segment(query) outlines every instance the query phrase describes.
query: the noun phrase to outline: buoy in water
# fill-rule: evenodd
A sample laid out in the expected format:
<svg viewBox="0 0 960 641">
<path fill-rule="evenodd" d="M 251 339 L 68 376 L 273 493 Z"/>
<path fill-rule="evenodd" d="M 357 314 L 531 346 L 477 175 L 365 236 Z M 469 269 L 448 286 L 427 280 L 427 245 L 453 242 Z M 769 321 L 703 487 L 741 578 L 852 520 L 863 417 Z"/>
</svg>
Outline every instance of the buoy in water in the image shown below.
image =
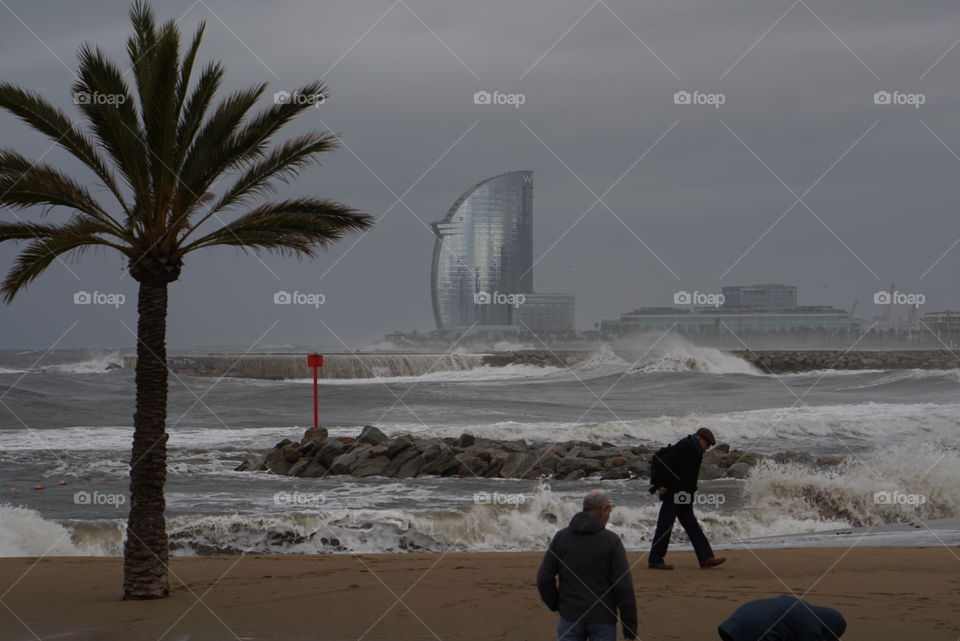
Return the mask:
<svg viewBox="0 0 960 641">
<path fill-rule="evenodd" d="M 42 485 L 35 485 L 33 489 L 37 490 L 41 490 L 44 489 Z"/>
</svg>

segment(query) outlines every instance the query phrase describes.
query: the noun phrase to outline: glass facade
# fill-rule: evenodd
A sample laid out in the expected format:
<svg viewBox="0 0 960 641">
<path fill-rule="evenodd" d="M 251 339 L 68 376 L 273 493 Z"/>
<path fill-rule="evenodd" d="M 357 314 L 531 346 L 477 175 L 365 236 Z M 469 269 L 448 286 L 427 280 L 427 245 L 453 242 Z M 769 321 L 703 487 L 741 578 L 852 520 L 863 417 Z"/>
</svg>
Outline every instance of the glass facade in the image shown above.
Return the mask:
<svg viewBox="0 0 960 641">
<path fill-rule="evenodd" d="M 695 312 L 684 312 L 668 309 L 643 309 L 624 314 L 619 321 L 601 321 L 601 332 L 617 335 L 646 331 L 666 331 L 672 329 L 683 336 L 692 337 L 706 336 L 724 331 L 738 333 L 785 333 L 801 331 L 820 331 L 848 335 L 859 335 L 863 328 L 861 319 L 851 319 L 846 311 L 832 308 L 797 308 L 793 311 L 775 312 L 729 312 L 702 309 Z"/>
<path fill-rule="evenodd" d="M 485 180 L 472 187 L 455 202 L 443 220 L 432 224 L 436 239 L 432 262 L 431 285 L 432 301 L 437 329 L 467 328 L 472 325 L 499 326 L 514 325 L 517 307 L 515 295 L 533 291 L 532 255 L 533 217 L 533 172 L 524 170 L 505 173 Z"/>
<path fill-rule="evenodd" d="M 575 316 L 575 297 L 571 294 L 527 294 L 523 302 L 517 309 L 514 316 L 515 320 L 523 329 L 535 332 L 574 332 Z"/>
<path fill-rule="evenodd" d="M 774 310 L 793 309 L 797 307 L 797 287 L 779 284 L 759 284 L 755 285 L 723 287 L 722 291 L 725 299 L 723 305 L 728 308 L 745 307 Z"/>
</svg>

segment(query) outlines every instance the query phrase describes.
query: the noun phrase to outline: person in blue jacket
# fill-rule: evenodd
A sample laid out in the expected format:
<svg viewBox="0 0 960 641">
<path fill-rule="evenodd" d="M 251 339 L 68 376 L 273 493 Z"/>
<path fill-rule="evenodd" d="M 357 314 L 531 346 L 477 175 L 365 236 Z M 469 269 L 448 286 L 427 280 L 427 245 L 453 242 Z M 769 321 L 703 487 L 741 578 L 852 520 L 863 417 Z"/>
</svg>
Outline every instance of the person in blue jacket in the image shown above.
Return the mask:
<svg viewBox="0 0 960 641">
<path fill-rule="evenodd" d="M 726 620 L 717 628 L 722 641 L 835 641 L 841 637 L 846 629 L 846 622 L 840 611 L 828 607 L 812 605 L 789 594 L 776 597 L 756 600 L 743 604 Z"/>
</svg>

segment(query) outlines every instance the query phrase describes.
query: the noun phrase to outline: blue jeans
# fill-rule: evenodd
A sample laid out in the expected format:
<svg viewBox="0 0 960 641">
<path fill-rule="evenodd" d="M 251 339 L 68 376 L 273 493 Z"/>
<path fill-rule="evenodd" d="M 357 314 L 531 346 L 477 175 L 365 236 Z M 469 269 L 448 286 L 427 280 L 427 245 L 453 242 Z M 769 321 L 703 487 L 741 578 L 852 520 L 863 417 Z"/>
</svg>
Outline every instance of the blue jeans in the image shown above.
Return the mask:
<svg viewBox="0 0 960 641">
<path fill-rule="evenodd" d="M 567 620 L 561 617 L 558 624 L 557 633 L 557 641 L 616 641 L 616 623 L 593 623 L 579 622 L 575 623 Z"/>
</svg>

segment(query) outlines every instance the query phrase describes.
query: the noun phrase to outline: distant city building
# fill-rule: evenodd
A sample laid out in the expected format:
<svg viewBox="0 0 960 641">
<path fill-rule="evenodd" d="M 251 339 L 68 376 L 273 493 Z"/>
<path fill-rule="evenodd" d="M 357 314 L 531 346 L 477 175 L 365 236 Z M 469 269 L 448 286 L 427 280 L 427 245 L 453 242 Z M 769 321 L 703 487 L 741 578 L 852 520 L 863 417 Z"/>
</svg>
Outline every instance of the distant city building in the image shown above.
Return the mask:
<svg viewBox="0 0 960 641">
<path fill-rule="evenodd" d="M 518 306 L 514 316 L 517 323 L 523 331 L 529 328 L 535 332 L 569 332 L 574 330 L 575 312 L 575 296 L 570 294 L 527 294 L 522 305 Z"/>
<path fill-rule="evenodd" d="M 528 329 L 534 332 L 570 331 L 574 329 L 574 302 L 572 294 L 534 294 L 533 286 L 533 171 L 522 170 L 501 174 L 477 183 L 456 200 L 443 220 L 432 224 L 436 238 L 431 269 L 431 295 L 437 331 L 446 334 L 487 332 L 493 335 L 502 335 Z"/>
<path fill-rule="evenodd" d="M 952 345 L 960 335 L 960 312 L 954 311 L 941 311 L 937 312 L 927 312 L 923 314 L 920 320 L 920 326 L 921 332 L 929 332 L 938 338 Z"/>
<path fill-rule="evenodd" d="M 600 321 L 601 336 L 616 337 L 645 332 L 663 333 L 671 330 L 690 339 L 713 338 L 726 334 L 790 336 L 800 334 L 822 334 L 835 336 L 858 335 L 863 331 L 863 320 L 852 318 L 848 311 L 827 306 L 799 306 L 797 302 L 797 286 L 767 283 L 752 285 L 722 287 L 723 303 L 718 307 L 677 308 L 673 307 L 646 307 L 622 314 L 619 320 Z"/>
<path fill-rule="evenodd" d="M 724 299 L 723 307 L 728 308 L 744 307 L 771 310 L 780 310 L 793 309 L 797 307 L 797 287 L 779 284 L 758 284 L 754 285 L 722 287 Z"/>
<path fill-rule="evenodd" d="M 619 320 L 601 321 L 600 330 L 603 336 L 621 336 L 648 331 L 663 333 L 671 329 L 688 338 L 708 337 L 730 332 L 737 334 L 759 333 L 768 334 L 787 334 L 799 332 L 819 332 L 844 335 L 861 333 L 863 326 L 862 319 L 850 319 L 848 311 L 829 307 L 797 307 L 788 311 L 710 308 L 698 308 L 693 311 L 673 308 L 641 308 L 621 315 Z"/>
</svg>

